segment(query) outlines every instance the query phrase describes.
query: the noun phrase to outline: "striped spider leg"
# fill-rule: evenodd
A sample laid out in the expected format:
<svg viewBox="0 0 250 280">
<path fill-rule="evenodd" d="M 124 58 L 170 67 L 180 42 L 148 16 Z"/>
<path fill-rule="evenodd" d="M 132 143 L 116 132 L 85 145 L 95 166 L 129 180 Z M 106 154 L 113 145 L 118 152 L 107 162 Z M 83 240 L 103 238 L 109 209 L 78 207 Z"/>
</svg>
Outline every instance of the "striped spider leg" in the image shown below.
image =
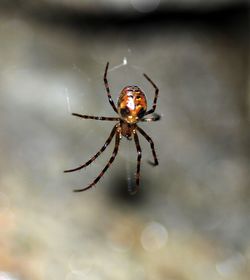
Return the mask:
<svg viewBox="0 0 250 280">
<path fill-rule="evenodd" d="M 85 163 L 75 168 L 63 171 L 66 173 L 77 171 L 87 166 L 97 159 L 105 150 L 115 136 L 115 145 L 111 156 L 108 162 L 96 178 L 88 185 L 86 187 L 74 190 L 76 192 L 81 192 L 91 188 L 98 183 L 98 182 L 109 168 L 115 159 L 117 155 L 121 138 L 124 137 L 130 140 L 133 138 L 136 146 L 137 154 L 136 184 L 135 190 L 129 190 L 132 195 L 139 190 L 140 180 L 140 171 L 142 152 L 137 131 L 149 142 L 151 149 L 154 161 L 153 165 L 158 165 L 158 161 L 155 150 L 153 141 L 142 128 L 137 125 L 138 122 L 152 122 L 160 120 L 160 116 L 154 112 L 156 108 L 159 90 L 153 81 L 145 74 L 142 75 L 151 83 L 155 90 L 155 95 L 151 109 L 147 111 L 147 102 L 146 97 L 142 90 L 137 86 L 134 85 L 125 87 L 121 92 L 119 97 L 117 106 L 116 107 L 111 95 L 107 77 L 109 64 L 107 62 L 103 78 L 109 102 L 113 109 L 118 115 L 117 117 L 92 116 L 75 113 L 71 115 L 84 119 L 88 119 L 106 121 L 117 121 L 105 143 L 97 153 Z M 144 117 L 150 113 L 155 113 L 150 117 Z"/>
</svg>

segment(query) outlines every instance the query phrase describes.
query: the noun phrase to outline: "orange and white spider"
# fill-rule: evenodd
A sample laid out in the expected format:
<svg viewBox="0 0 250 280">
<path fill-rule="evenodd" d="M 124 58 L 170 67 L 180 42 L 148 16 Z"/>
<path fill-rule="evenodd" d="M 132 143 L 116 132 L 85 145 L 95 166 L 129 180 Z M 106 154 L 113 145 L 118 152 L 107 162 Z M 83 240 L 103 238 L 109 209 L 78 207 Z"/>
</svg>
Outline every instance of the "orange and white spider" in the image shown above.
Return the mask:
<svg viewBox="0 0 250 280">
<path fill-rule="evenodd" d="M 159 90 L 152 80 L 145 74 L 142 75 L 151 83 L 155 90 L 155 94 L 152 107 L 151 109 L 147 111 L 147 102 L 146 97 L 142 90 L 137 86 L 126 86 L 121 92 L 118 101 L 117 108 L 115 105 L 111 96 L 107 76 L 109 62 L 108 62 L 105 69 L 104 78 L 104 82 L 109 102 L 114 110 L 120 117 L 111 117 L 95 116 L 83 115 L 76 113 L 72 113 L 72 115 L 85 119 L 101 120 L 106 121 L 118 121 L 113 128 L 108 138 L 105 143 L 97 153 L 92 158 L 82 165 L 73 169 L 66 170 L 63 172 L 73 172 L 81 169 L 91 164 L 107 147 L 115 135 L 115 146 L 112 155 L 104 168 L 91 184 L 83 188 L 74 190 L 76 192 L 81 192 L 91 188 L 98 182 L 113 162 L 118 152 L 120 141 L 123 136 L 130 140 L 134 137 L 137 153 L 136 186 L 134 190 L 129 190 L 132 195 L 137 192 L 139 188 L 140 179 L 141 149 L 137 132 L 144 136 L 150 144 L 154 160 L 153 165 L 158 165 L 158 161 L 152 139 L 148 136 L 144 130 L 137 125 L 138 122 L 150 122 L 159 120 L 160 118 L 159 114 L 154 114 L 150 117 L 144 117 L 155 112 Z"/>
</svg>

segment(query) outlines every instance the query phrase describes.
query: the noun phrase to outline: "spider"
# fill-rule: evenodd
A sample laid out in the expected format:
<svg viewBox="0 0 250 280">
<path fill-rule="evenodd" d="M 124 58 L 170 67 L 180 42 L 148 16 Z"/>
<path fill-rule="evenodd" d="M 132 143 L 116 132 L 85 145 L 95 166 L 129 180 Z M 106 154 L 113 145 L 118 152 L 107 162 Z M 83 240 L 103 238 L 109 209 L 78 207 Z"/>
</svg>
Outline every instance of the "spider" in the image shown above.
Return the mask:
<svg viewBox="0 0 250 280">
<path fill-rule="evenodd" d="M 142 90 L 137 86 L 134 85 L 125 87 L 121 92 L 118 101 L 117 108 L 111 96 L 107 75 L 109 64 L 109 62 L 107 62 L 104 74 L 104 83 L 109 101 L 109 102 L 113 109 L 119 116 L 117 117 L 89 116 L 76 113 L 72 113 L 74 116 L 85 119 L 89 119 L 107 121 L 117 121 L 104 145 L 101 148 L 94 156 L 85 163 L 78 167 L 64 171 L 65 173 L 77 171 L 89 165 L 107 148 L 107 147 L 115 135 L 115 146 L 111 157 L 106 165 L 94 181 L 84 188 L 74 190 L 74 192 L 81 192 L 89 189 L 96 185 L 97 183 L 108 169 L 114 160 L 118 152 L 120 141 L 123 136 L 130 140 L 134 139 L 137 152 L 137 156 L 136 185 L 134 190 L 129 190 L 130 194 L 134 194 L 139 190 L 141 157 L 142 153 L 137 132 L 144 136 L 149 143 L 150 144 L 154 161 L 153 165 L 158 165 L 158 161 L 155 150 L 153 140 L 148 136 L 144 130 L 137 125 L 138 122 L 150 122 L 160 120 L 160 115 L 156 114 L 154 112 L 156 108 L 157 101 L 159 90 L 153 81 L 145 74 L 142 75 L 149 81 L 154 88 L 155 92 L 152 108 L 147 111 L 147 102 L 146 97 Z M 151 117 L 145 117 L 146 115 L 153 114 Z"/>
</svg>

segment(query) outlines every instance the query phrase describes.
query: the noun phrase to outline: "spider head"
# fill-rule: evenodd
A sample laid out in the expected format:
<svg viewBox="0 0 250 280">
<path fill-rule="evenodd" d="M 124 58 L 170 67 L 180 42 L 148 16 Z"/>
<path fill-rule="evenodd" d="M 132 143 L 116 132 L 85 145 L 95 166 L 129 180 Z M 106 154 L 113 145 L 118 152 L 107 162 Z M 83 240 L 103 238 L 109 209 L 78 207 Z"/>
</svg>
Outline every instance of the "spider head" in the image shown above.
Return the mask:
<svg viewBox="0 0 250 280">
<path fill-rule="evenodd" d="M 147 107 L 147 103 L 145 94 L 142 91 L 139 87 L 135 86 L 127 86 L 122 90 L 118 100 L 118 112 L 122 119 L 128 123 L 135 123 L 139 121 L 144 115 L 146 113 Z"/>
</svg>

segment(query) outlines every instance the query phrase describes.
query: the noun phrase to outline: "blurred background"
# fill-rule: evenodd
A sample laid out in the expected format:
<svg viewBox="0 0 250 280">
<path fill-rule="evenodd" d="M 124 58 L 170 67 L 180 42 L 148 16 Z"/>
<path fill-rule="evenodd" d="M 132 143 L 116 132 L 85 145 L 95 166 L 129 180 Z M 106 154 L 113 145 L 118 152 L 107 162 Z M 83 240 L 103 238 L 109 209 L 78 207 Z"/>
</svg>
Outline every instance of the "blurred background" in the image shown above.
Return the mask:
<svg viewBox="0 0 250 280">
<path fill-rule="evenodd" d="M 0 280 L 31 280 L 54 279 L 77 280 L 123 279 L 150 280 L 212 280 L 235 279 L 246 280 L 250 278 L 250 185 L 249 122 L 250 118 L 249 25 L 249 6 L 247 1 L 233 0 L 104 0 L 94 1 L 68 0 L 1 0 L 0 7 L 0 252 Z M 73 189 L 83 187 L 92 182 L 102 169 L 112 153 L 114 141 L 100 157 L 88 167 L 78 172 L 64 174 L 63 170 L 76 167 L 85 162 L 99 150 L 109 135 L 114 123 L 80 119 L 70 116 L 72 112 L 92 115 L 115 116 L 105 92 L 103 77 L 106 61 L 110 62 L 108 77 L 113 98 L 116 102 L 122 88 L 135 83 L 145 91 L 150 108 L 155 92 L 142 73 L 147 73 L 160 89 L 157 111 L 162 117 L 159 122 L 139 124 L 154 140 L 160 165 L 154 168 L 148 163 L 152 158 L 150 147 L 146 139 L 140 138 L 142 149 L 141 188 L 137 195 L 129 196 L 127 189 L 133 186 L 137 155 L 134 142 L 122 139 L 118 156 L 106 174 L 94 188 L 82 193 L 72 193 Z"/>
</svg>

